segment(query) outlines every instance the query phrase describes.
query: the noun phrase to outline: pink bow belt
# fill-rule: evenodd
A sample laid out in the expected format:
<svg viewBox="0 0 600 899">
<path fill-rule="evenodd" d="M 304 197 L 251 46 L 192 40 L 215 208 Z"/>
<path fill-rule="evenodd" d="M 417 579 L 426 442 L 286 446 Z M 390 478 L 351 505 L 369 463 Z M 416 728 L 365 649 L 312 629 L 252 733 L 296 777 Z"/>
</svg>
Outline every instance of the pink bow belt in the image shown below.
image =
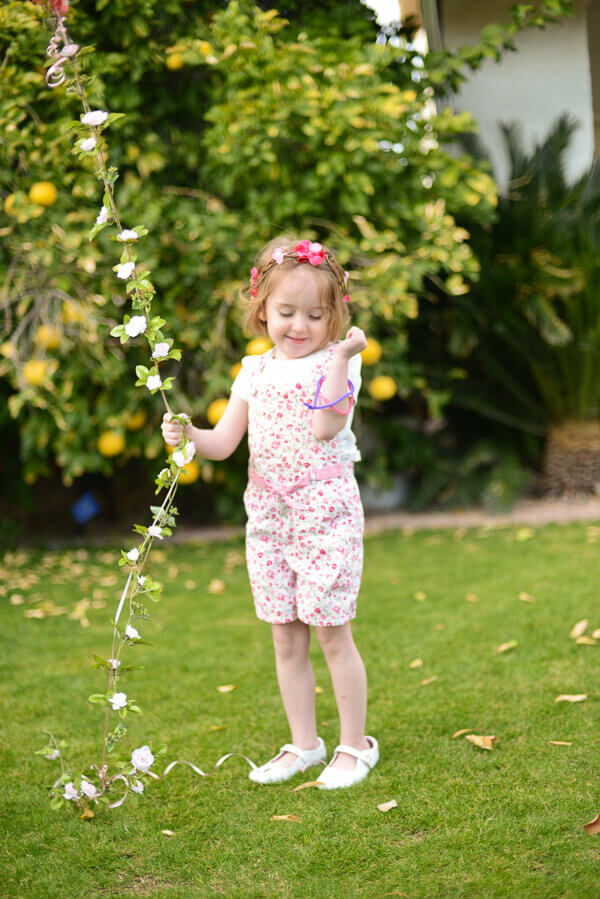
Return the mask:
<svg viewBox="0 0 600 899">
<path fill-rule="evenodd" d="M 249 479 L 263 487 L 273 494 L 279 495 L 286 504 L 292 509 L 298 511 L 304 508 L 292 499 L 289 494 L 294 491 L 308 485 L 313 481 L 328 480 L 345 475 L 346 463 L 337 463 L 337 464 L 318 469 L 314 468 L 308 469 L 297 482 L 287 487 L 278 487 L 273 485 L 257 473 L 252 469 L 248 470 Z"/>
</svg>

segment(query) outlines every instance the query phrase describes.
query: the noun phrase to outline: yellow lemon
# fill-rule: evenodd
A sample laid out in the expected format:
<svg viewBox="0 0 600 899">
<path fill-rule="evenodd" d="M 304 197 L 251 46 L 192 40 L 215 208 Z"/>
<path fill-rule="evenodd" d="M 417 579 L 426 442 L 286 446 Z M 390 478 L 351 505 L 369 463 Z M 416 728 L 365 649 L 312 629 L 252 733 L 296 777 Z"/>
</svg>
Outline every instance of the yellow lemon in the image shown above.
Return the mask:
<svg viewBox="0 0 600 899">
<path fill-rule="evenodd" d="M 374 399 L 383 401 L 391 399 L 397 392 L 397 388 L 393 379 L 390 376 L 382 375 L 373 379 L 370 383 L 368 388 L 369 392 Z"/>
<path fill-rule="evenodd" d="M 211 425 L 216 425 L 223 414 L 228 404 L 228 399 L 221 398 L 212 402 L 207 409 L 207 419 Z"/>
<path fill-rule="evenodd" d="M 15 355 L 15 346 L 12 342 L 6 341 L 0 345 L 0 352 L 4 357 L 9 358 Z"/>
<path fill-rule="evenodd" d="M 182 467 L 180 482 L 183 484 L 190 484 L 197 480 L 200 475 L 200 467 L 196 460 L 192 459 L 189 463 Z"/>
<path fill-rule="evenodd" d="M 272 347 L 271 341 L 263 337 L 259 337 L 250 340 L 247 344 L 246 349 L 246 355 L 257 355 L 265 352 Z"/>
<path fill-rule="evenodd" d="M 165 444 L 166 451 L 168 455 L 170 455 L 175 451 L 175 447 L 169 444 Z"/>
<path fill-rule="evenodd" d="M 23 376 L 26 382 L 34 386 L 40 386 L 44 381 L 46 377 L 47 360 L 28 360 L 23 367 Z"/>
<path fill-rule="evenodd" d="M 7 215 L 11 215 L 12 209 L 14 205 L 15 199 L 16 199 L 14 194 L 10 194 L 5 198 L 3 206 L 4 211 Z"/>
<path fill-rule="evenodd" d="M 367 346 L 361 353 L 363 364 L 367 366 L 374 365 L 381 359 L 382 353 L 382 348 L 378 341 L 373 338 L 367 338 Z"/>
<path fill-rule="evenodd" d="M 230 374 L 233 380 L 234 379 L 238 376 L 237 375 L 242 368 L 242 367 L 241 363 L 237 363 L 230 367 Z"/>
<path fill-rule="evenodd" d="M 35 344 L 50 350 L 56 350 L 60 346 L 61 338 L 61 333 L 59 329 L 53 326 L 41 324 L 35 333 L 33 339 Z"/>
<path fill-rule="evenodd" d="M 100 436 L 97 443 L 98 451 L 104 456 L 110 457 L 118 455 L 122 453 L 125 447 L 125 439 L 123 435 L 116 431 L 104 431 Z"/>
<path fill-rule="evenodd" d="M 83 321 L 84 317 L 83 313 L 79 306 L 71 300 L 68 299 L 62 302 L 61 318 L 64 323 L 79 323 Z"/>
<path fill-rule="evenodd" d="M 166 67 L 170 70 L 179 70 L 185 66 L 185 62 L 181 54 L 177 52 L 174 52 L 167 55 L 166 60 Z"/>
<path fill-rule="evenodd" d="M 134 413 L 128 414 L 125 418 L 124 423 L 127 430 L 137 430 L 143 427 L 147 420 L 147 412 L 143 409 Z"/>
<path fill-rule="evenodd" d="M 45 182 L 37 182 L 32 185 L 29 192 L 29 199 L 34 203 L 41 206 L 49 206 L 53 205 L 57 198 L 57 190 L 53 183 L 43 181 Z"/>
</svg>

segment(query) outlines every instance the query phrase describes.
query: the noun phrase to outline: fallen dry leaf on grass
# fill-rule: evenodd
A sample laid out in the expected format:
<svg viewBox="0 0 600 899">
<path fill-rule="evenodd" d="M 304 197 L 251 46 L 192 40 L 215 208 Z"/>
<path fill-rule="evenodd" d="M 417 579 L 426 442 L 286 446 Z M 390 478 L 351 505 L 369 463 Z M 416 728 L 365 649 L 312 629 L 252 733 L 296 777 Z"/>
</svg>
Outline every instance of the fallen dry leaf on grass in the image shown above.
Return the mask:
<svg viewBox="0 0 600 899">
<path fill-rule="evenodd" d="M 315 685 L 315 694 L 321 694 L 324 692 L 324 688 L 320 687 L 322 686 Z"/>
<path fill-rule="evenodd" d="M 293 788 L 292 792 L 301 791 L 301 790 L 319 785 L 319 781 L 308 781 L 310 782 L 305 782 Z"/>
<path fill-rule="evenodd" d="M 42 619 L 46 617 L 46 613 L 41 609 L 28 609 L 24 611 L 24 616 L 28 618 L 38 619 Z"/>
<path fill-rule="evenodd" d="M 521 591 L 518 595 L 518 599 L 525 602 L 531 603 L 535 603 L 535 597 L 525 592 Z"/>
<path fill-rule="evenodd" d="M 94 817 L 94 813 L 91 809 L 87 808 L 86 807 L 80 817 L 81 820 L 86 820 L 90 819 Z"/>
<path fill-rule="evenodd" d="M 423 660 L 419 658 L 416 658 L 409 663 L 409 668 L 414 669 L 419 668 L 423 666 Z"/>
<path fill-rule="evenodd" d="M 587 694 L 561 694 L 555 698 L 555 702 L 559 702 L 563 701 L 570 702 L 579 702 L 583 701 L 587 699 Z"/>
<path fill-rule="evenodd" d="M 222 580 L 218 579 L 213 579 L 210 583 L 208 587 L 208 592 L 212 594 L 217 594 L 221 593 L 226 589 L 226 585 Z"/>
<path fill-rule="evenodd" d="M 597 645 L 598 641 L 592 637 L 587 635 L 581 635 L 575 640 L 576 644 L 583 645 Z"/>
<path fill-rule="evenodd" d="M 393 808 L 397 807 L 397 801 L 393 799 L 389 801 L 378 805 L 377 806 L 378 809 L 383 812 L 386 812 Z"/>
<path fill-rule="evenodd" d="M 510 640 L 499 645 L 496 652 L 500 654 L 514 649 L 518 646 L 518 641 L 514 640 Z"/>
<path fill-rule="evenodd" d="M 521 542 L 526 541 L 532 539 L 535 535 L 535 529 L 528 527 L 521 527 L 515 531 L 514 537 L 517 542 Z"/>
<path fill-rule="evenodd" d="M 474 603 L 478 602 L 478 596 L 473 593 L 469 593 L 464 597 L 466 602 Z"/>
<path fill-rule="evenodd" d="M 227 729 L 227 725 L 213 725 L 208 729 L 211 731 L 218 731 L 222 730 Z"/>
<path fill-rule="evenodd" d="M 427 685 L 437 680 L 439 676 L 435 675 L 432 676 L 422 680 L 420 683 L 422 684 L 420 685 Z"/>
<path fill-rule="evenodd" d="M 418 601 L 424 601 L 426 598 L 427 594 L 423 591 L 419 590 L 420 591 L 416 591 L 413 595 L 414 599 Z"/>
<path fill-rule="evenodd" d="M 595 639 L 600 639 L 600 629 L 595 629 L 592 633 L 592 637 Z"/>
<path fill-rule="evenodd" d="M 596 834 L 600 833 L 600 812 L 594 819 L 583 826 L 588 834 Z"/>
<path fill-rule="evenodd" d="M 174 836 L 175 834 L 174 832 L 168 829 L 164 829 L 160 831 L 162 832 L 161 833 L 168 836 Z"/>
<path fill-rule="evenodd" d="M 587 618 L 579 621 L 575 624 L 569 634 L 569 638 L 575 639 L 583 634 L 587 628 L 589 623 Z"/>
<path fill-rule="evenodd" d="M 185 584 L 186 589 L 192 590 L 196 588 L 196 582 L 193 580 L 187 580 L 186 579 Z"/>
<path fill-rule="evenodd" d="M 219 685 L 216 689 L 221 693 L 228 693 L 236 689 L 236 685 L 232 684 L 228 684 L 224 685 Z"/>
<path fill-rule="evenodd" d="M 472 733 L 472 729 L 468 728 L 464 728 L 464 729 L 459 730 L 452 734 L 453 739 L 468 733 Z"/>
<path fill-rule="evenodd" d="M 24 598 L 22 595 L 18 594 L 13 594 L 10 598 L 10 603 L 15 606 L 20 605 L 24 603 Z"/>
<path fill-rule="evenodd" d="M 562 746 L 571 746 L 573 742 L 567 741 L 554 740 L 550 740 L 547 742 L 551 745 Z"/>
<path fill-rule="evenodd" d="M 470 734 L 465 736 L 465 739 L 469 741 L 480 748 L 487 750 L 491 750 L 495 741 L 498 739 L 493 735 L 480 735 Z"/>
<path fill-rule="evenodd" d="M 293 814 L 289 814 L 285 815 L 272 815 L 270 820 L 280 820 L 291 821 L 300 823 L 302 819 Z"/>
</svg>

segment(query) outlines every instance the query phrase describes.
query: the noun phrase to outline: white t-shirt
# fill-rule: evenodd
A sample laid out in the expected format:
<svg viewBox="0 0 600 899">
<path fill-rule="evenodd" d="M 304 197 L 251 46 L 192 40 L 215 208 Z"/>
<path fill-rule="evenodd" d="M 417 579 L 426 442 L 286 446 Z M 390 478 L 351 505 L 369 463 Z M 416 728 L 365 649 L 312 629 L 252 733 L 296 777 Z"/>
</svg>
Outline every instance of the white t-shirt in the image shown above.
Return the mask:
<svg viewBox="0 0 600 899">
<path fill-rule="evenodd" d="M 275 385 L 292 384 L 304 375 L 309 378 L 316 361 L 327 353 L 331 345 L 323 349 L 296 359 L 286 359 L 274 358 L 275 346 L 262 354 L 242 357 L 242 366 L 231 387 L 231 392 L 249 402 L 251 378 L 258 369 L 261 357 L 265 358 L 263 377 Z M 345 460 L 360 461 L 362 457 L 358 449 L 355 436 L 351 429 L 355 404 L 346 419 L 344 426 L 337 435 L 337 439 L 341 457 Z M 361 384 L 361 373 L 362 357 L 358 352 L 348 361 L 348 379 L 352 382 L 354 390 L 353 395 L 356 403 Z M 318 403 L 322 402 L 319 396 Z"/>
</svg>

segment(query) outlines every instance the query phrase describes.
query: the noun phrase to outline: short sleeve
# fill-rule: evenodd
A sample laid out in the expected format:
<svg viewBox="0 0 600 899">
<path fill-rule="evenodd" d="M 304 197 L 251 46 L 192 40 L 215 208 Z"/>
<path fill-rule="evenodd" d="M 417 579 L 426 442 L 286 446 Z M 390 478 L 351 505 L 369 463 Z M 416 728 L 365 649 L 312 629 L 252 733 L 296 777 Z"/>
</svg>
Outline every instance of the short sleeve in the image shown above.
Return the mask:
<svg viewBox="0 0 600 899">
<path fill-rule="evenodd" d="M 242 366 L 231 386 L 230 392 L 235 394 L 247 402 L 249 402 L 251 386 L 251 377 L 254 373 L 258 362 L 259 356 L 254 355 L 243 357 L 241 362 Z"/>
<path fill-rule="evenodd" d="M 357 353 L 350 358 L 348 365 L 348 379 L 352 382 L 354 401 L 356 402 L 357 400 L 362 381 L 361 375 L 362 361 L 362 357 L 360 353 Z"/>
</svg>

